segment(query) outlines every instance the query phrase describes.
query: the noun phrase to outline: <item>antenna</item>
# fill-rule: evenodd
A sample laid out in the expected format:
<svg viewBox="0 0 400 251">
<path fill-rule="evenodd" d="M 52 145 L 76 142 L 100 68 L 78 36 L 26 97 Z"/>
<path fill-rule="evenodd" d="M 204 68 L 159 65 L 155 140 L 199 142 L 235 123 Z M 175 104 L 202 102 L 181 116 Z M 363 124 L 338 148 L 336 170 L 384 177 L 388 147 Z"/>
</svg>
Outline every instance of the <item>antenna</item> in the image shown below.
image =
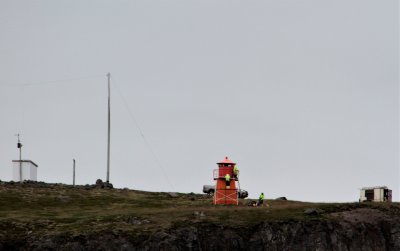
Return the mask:
<svg viewBox="0 0 400 251">
<path fill-rule="evenodd" d="M 20 141 L 20 135 L 19 133 L 14 135 L 17 136 L 18 140 L 17 147 L 19 150 L 19 169 L 20 183 L 22 183 L 22 146 L 23 146 L 21 142 Z"/>
<path fill-rule="evenodd" d="M 110 75 L 111 77 L 110 73 L 107 74 L 108 82 L 108 136 L 107 153 L 107 173 L 106 182 L 109 183 L 110 164 L 110 115 L 111 117 L 110 112 Z"/>
</svg>

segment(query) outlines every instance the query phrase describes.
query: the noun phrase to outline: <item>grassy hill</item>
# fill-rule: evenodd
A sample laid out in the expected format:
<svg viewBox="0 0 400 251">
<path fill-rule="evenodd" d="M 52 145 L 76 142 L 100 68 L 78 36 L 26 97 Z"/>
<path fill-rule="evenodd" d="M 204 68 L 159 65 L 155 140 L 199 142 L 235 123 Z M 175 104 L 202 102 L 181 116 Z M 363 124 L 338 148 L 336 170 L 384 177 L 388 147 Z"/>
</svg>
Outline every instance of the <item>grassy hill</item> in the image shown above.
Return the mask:
<svg viewBox="0 0 400 251">
<path fill-rule="evenodd" d="M 400 206 L 396 203 L 311 203 L 292 201 L 284 201 L 266 200 L 269 206 L 259 207 L 247 207 L 249 200 L 241 200 L 239 206 L 213 206 L 211 197 L 200 194 L 162 193 L 148 192 L 124 189 L 102 189 L 91 186 L 78 186 L 74 187 L 69 185 L 37 183 L 25 184 L 0 182 L 0 239 L 15 240 L 15 243 L 26 241 L 26 237 L 53 236 L 67 233 L 71 236 L 76 236 L 107 231 L 117 234 L 122 233 L 129 236 L 148 235 L 194 224 L 209 224 L 215 226 L 228 226 L 232 228 L 250 228 L 261 223 L 331 221 L 341 220 L 347 216 L 340 213 L 363 209 L 373 210 L 382 213 L 387 216 L 400 216 Z M 315 209 L 313 213 L 306 214 L 305 210 L 311 208 Z"/>
</svg>

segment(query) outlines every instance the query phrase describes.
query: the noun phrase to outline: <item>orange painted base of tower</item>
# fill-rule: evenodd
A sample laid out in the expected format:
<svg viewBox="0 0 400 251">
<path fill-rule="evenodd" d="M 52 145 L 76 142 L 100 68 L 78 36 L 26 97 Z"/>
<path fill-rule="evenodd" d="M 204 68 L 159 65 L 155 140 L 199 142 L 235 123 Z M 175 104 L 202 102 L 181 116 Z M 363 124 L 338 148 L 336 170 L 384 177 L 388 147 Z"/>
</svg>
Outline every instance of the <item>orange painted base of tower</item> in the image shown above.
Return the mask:
<svg viewBox="0 0 400 251">
<path fill-rule="evenodd" d="M 214 194 L 214 204 L 229 205 L 238 205 L 238 194 L 236 189 L 217 189 Z"/>
</svg>

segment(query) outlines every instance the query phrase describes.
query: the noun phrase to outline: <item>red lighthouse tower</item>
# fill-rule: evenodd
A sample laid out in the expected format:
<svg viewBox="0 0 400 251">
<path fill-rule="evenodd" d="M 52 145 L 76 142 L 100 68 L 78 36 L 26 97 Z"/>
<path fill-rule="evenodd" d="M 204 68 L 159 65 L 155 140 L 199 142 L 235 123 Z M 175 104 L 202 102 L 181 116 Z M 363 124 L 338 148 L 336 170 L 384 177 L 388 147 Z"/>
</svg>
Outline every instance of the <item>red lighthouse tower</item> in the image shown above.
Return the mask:
<svg viewBox="0 0 400 251">
<path fill-rule="evenodd" d="M 232 162 L 228 157 L 225 157 L 225 159 L 217 163 L 218 167 L 219 168 L 214 170 L 214 180 L 216 180 L 216 183 L 214 197 L 214 204 L 238 205 L 238 191 L 236 187 L 236 181 L 238 181 L 238 177 L 234 177 L 234 168 L 236 163 Z M 228 182 L 226 179 L 226 174 L 229 174 L 230 178 Z"/>
</svg>

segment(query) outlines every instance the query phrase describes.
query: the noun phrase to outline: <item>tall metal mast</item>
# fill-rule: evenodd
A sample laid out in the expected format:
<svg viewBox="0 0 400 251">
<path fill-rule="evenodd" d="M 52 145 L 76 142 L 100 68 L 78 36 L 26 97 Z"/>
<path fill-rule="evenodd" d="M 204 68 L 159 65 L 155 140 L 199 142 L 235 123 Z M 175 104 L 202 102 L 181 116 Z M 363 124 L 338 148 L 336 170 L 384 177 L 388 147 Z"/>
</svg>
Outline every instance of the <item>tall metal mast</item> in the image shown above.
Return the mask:
<svg viewBox="0 0 400 251">
<path fill-rule="evenodd" d="M 110 164 L 110 75 L 111 77 L 110 73 L 107 74 L 108 80 L 108 136 L 107 153 L 107 176 L 106 181 L 108 184 L 109 180 Z"/>
</svg>

